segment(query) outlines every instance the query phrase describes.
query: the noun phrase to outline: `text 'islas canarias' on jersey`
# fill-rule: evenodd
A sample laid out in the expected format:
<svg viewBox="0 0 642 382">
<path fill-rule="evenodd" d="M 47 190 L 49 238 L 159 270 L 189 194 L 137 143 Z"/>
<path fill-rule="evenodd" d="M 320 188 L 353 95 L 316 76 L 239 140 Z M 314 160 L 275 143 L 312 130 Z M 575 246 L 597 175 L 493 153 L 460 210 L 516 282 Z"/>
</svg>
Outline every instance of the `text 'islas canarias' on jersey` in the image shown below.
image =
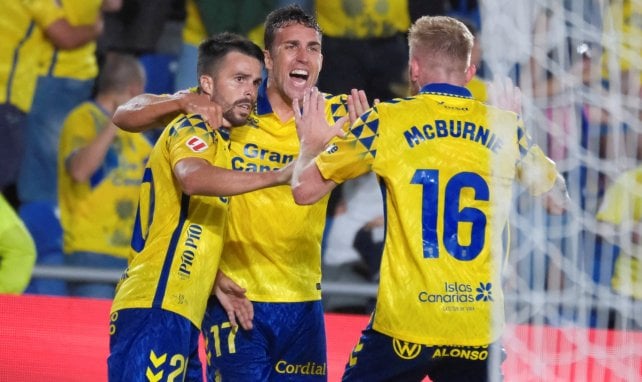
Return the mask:
<svg viewBox="0 0 642 382">
<path fill-rule="evenodd" d="M 453 120 L 435 120 L 433 125 L 427 124 L 420 127 L 413 126 L 403 132 L 407 145 L 412 148 L 422 143 L 433 139 L 450 137 L 463 139 L 472 141 L 484 146 L 496 153 L 502 148 L 503 144 L 502 139 L 488 129 L 482 126 L 469 121 Z"/>
<path fill-rule="evenodd" d="M 445 304 L 442 310 L 449 311 L 457 311 L 474 310 L 474 308 L 468 305 L 457 305 L 457 303 L 463 303 L 486 302 L 493 301 L 492 292 L 492 283 L 486 282 L 481 282 L 476 286 L 467 283 L 449 282 L 445 282 L 441 291 L 434 292 L 426 291 L 420 291 L 418 294 L 418 300 L 422 303 L 440 303 Z"/>
</svg>

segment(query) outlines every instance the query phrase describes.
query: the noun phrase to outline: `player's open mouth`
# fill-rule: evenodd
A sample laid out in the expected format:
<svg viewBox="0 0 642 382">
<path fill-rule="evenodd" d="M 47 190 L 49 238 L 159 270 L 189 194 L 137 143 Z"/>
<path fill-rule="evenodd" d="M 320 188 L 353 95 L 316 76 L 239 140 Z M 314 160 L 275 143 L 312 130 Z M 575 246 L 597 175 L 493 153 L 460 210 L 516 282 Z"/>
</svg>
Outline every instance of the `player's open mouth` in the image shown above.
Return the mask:
<svg viewBox="0 0 642 382">
<path fill-rule="evenodd" d="M 296 69 L 292 71 L 289 73 L 290 77 L 298 82 L 302 81 L 303 82 L 307 82 L 307 81 L 309 77 L 309 71 L 300 69 Z"/>
<path fill-rule="evenodd" d="M 252 109 L 252 104 L 248 103 L 237 103 L 236 106 L 245 111 L 249 113 Z"/>
</svg>

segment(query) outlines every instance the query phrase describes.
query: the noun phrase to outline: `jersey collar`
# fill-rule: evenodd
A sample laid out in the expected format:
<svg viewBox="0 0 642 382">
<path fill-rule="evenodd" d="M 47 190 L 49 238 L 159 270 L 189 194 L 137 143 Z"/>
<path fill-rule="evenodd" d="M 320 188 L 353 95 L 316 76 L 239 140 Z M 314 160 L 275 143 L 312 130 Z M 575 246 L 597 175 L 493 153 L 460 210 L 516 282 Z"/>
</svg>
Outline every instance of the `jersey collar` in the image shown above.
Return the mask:
<svg viewBox="0 0 642 382">
<path fill-rule="evenodd" d="M 272 113 L 273 111 L 268 99 L 267 94 L 267 78 L 264 78 L 258 90 L 257 101 L 256 111 L 257 115 L 263 115 Z"/>
<path fill-rule="evenodd" d="M 420 93 L 425 93 L 441 95 L 458 97 L 463 98 L 472 98 L 472 94 L 467 88 L 445 83 L 432 83 L 426 85 L 421 88 Z"/>
</svg>

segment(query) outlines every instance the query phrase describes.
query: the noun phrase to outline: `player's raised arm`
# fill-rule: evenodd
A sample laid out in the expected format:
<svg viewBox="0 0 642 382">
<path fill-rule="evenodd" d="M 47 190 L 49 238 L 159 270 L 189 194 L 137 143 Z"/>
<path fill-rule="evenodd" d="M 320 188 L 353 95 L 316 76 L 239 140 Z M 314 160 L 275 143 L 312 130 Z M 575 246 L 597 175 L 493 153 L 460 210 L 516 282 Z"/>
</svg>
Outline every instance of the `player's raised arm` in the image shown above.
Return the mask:
<svg viewBox="0 0 642 382">
<path fill-rule="evenodd" d="M 117 108 L 112 119 L 115 125 L 128 132 L 140 132 L 164 125 L 180 114 L 200 114 L 205 122 L 214 128 L 218 128 L 224 124 L 220 106 L 210 100 L 210 96 L 206 94 L 188 91 L 180 91 L 174 94 L 156 95 L 147 93 L 135 97 Z"/>
<path fill-rule="evenodd" d="M 341 118 L 331 128 L 326 120 L 323 95 L 315 88 L 313 88 L 305 93 L 301 106 L 298 100 L 293 100 L 293 106 L 298 134 L 300 142 L 300 149 L 299 156 L 296 161 L 292 178 L 292 193 L 297 204 L 313 204 L 333 189 L 337 185 L 334 181 L 323 179 L 314 159 L 334 136 L 343 136 L 342 127 L 346 121 L 346 117 Z"/>
</svg>

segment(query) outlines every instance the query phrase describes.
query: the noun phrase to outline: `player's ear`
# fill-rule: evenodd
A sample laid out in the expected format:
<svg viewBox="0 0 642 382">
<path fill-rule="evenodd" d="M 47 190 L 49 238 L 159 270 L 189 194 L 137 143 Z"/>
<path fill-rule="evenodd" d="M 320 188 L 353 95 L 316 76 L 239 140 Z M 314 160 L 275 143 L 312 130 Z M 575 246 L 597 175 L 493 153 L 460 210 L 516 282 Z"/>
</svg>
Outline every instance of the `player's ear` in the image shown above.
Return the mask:
<svg viewBox="0 0 642 382">
<path fill-rule="evenodd" d="M 199 83 L 201 90 L 205 93 L 209 95 L 213 95 L 213 86 L 214 88 L 212 76 L 207 75 L 201 75 L 199 78 Z"/>
<path fill-rule="evenodd" d="M 272 70 L 273 66 L 273 61 L 271 57 L 269 49 L 264 49 L 264 57 L 265 69 L 268 70 Z"/>
<path fill-rule="evenodd" d="M 418 82 L 420 73 L 420 67 L 419 63 L 416 58 L 412 57 L 409 61 L 409 78 L 412 83 L 414 83 Z"/>
<path fill-rule="evenodd" d="M 466 78 L 466 83 L 467 83 L 473 78 L 476 73 L 477 68 L 475 64 L 470 64 L 472 65 L 469 65 L 465 72 Z"/>
</svg>

